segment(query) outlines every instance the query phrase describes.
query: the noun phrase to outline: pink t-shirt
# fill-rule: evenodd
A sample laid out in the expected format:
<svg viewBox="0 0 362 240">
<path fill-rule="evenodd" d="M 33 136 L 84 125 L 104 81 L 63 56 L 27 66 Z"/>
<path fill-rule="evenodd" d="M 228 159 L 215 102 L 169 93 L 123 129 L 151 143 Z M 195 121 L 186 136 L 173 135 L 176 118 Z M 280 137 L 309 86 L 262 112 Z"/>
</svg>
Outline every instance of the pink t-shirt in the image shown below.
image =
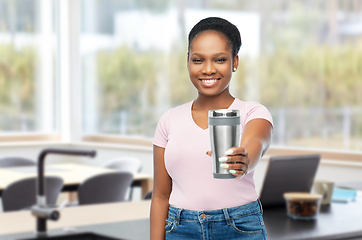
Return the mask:
<svg viewBox="0 0 362 240">
<path fill-rule="evenodd" d="M 212 164 L 212 158 L 205 153 L 210 150 L 209 129 L 202 129 L 194 122 L 191 112 L 193 101 L 187 103 L 171 109 L 164 113 L 160 119 L 156 129 L 153 144 L 160 147 L 165 148 L 165 165 L 168 173 L 172 180 L 172 190 L 169 201 L 170 205 L 174 207 L 197 211 L 206 210 L 211 210 L 234 207 L 246 204 L 256 200 L 257 198 L 253 177 L 254 171 L 250 172 L 241 179 L 217 179 L 213 178 Z M 228 109 L 239 109 L 241 116 L 241 134 L 247 122 L 253 119 L 262 118 L 267 120 L 272 123 L 272 117 L 268 110 L 262 105 L 256 102 L 244 102 L 236 98 Z"/>
</svg>

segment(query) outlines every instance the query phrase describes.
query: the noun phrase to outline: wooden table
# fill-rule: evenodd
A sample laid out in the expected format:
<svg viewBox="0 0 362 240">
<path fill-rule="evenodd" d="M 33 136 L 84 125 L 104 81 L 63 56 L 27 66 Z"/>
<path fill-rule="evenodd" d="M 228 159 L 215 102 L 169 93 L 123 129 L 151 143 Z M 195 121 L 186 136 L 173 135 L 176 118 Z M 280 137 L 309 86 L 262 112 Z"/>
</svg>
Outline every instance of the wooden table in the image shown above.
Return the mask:
<svg viewBox="0 0 362 240">
<path fill-rule="evenodd" d="M 63 191 L 68 192 L 76 191 L 78 185 L 88 178 L 100 174 L 112 172 L 116 172 L 117 170 L 100 167 L 81 164 L 71 163 L 62 163 L 60 164 L 49 164 L 45 166 L 45 175 L 50 176 L 58 176 L 62 178 L 64 182 L 64 186 Z M 3 189 L 8 185 L 16 181 L 25 178 L 37 176 L 36 167 L 32 166 L 28 166 L 25 167 L 0 168 L 0 196 Z M 142 197 L 150 191 L 152 190 L 153 182 L 152 175 L 148 174 L 138 173 L 133 175 L 133 186 L 140 186 L 142 190 Z"/>
<path fill-rule="evenodd" d="M 122 225 L 132 222 L 142 221 L 142 226 L 134 226 L 134 229 L 120 230 L 120 237 L 126 237 L 129 235 L 138 236 L 130 239 L 147 239 L 149 235 L 149 226 L 148 222 L 150 210 L 150 200 L 145 200 L 141 201 L 102 204 L 86 205 L 82 206 L 70 207 L 62 209 L 59 221 L 47 221 L 48 231 L 50 233 L 54 232 L 61 233 L 67 230 L 79 231 L 83 231 L 84 227 L 91 226 L 95 226 L 101 224 L 107 224 L 111 226 L 115 224 L 122 228 Z M 34 237 L 36 218 L 31 215 L 30 211 L 15 211 L 0 214 L 0 240 L 17 239 Z M 97 227 L 94 227 L 93 230 L 97 232 Z"/>
</svg>

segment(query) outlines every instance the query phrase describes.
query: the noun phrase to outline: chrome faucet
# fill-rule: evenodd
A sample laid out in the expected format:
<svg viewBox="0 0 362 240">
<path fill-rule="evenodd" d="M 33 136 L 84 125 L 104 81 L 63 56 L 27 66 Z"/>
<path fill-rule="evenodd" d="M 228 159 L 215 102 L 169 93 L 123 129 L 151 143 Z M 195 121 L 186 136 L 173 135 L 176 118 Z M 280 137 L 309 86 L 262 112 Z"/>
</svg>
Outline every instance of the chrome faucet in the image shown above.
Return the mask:
<svg viewBox="0 0 362 240">
<path fill-rule="evenodd" d="M 43 149 L 40 154 L 38 158 L 38 162 L 37 169 L 38 167 L 37 182 L 37 197 L 36 195 L 37 204 L 32 207 L 31 211 L 33 216 L 37 217 L 37 234 L 40 236 L 46 235 L 47 227 L 46 222 L 48 219 L 53 221 L 58 220 L 60 216 L 59 211 L 46 206 L 45 184 L 44 177 L 44 164 L 45 158 L 47 154 L 73 155 L 95 157 L 97 151 L 93 150 L 85 150 L 67 149 L 49 148 L 47 149 Z"/>
</svg>

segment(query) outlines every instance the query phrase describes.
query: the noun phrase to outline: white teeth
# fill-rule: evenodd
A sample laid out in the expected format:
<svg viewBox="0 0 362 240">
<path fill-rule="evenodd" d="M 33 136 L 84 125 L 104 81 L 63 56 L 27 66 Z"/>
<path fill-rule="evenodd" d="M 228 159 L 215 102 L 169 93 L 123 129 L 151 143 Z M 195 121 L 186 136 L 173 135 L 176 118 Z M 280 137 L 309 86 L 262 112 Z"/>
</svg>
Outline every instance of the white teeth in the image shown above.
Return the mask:
<svg viewBox="0 0 362 240">
<path fill-rule="evenodd" d="M 204 82 L 208 84 L 209 84 L 213 83 L 217 81 L 216 79 L 210 79 L 206 80 L 201 80 Z"/>
</svg>

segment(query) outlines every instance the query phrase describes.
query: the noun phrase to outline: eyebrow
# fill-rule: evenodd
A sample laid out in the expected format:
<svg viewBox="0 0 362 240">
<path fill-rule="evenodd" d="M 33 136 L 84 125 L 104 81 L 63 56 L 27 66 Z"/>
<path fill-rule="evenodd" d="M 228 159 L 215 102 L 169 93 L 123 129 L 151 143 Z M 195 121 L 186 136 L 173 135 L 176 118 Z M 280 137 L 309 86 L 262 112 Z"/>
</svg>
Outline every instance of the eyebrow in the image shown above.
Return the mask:
<svg viewBox="0 0 362 240">
<path fill-rule="evenodd" d="M 227 53 L 221 52 L 219 53 L 213 54 L 213 56 L 225 55 L 229 55 Z M 203 56 L 203 54 L 198 53 L 194 53 L 192 54 L 190 55 L 193 56 L 195 55 L 198 56 Z"/>
</svg>

